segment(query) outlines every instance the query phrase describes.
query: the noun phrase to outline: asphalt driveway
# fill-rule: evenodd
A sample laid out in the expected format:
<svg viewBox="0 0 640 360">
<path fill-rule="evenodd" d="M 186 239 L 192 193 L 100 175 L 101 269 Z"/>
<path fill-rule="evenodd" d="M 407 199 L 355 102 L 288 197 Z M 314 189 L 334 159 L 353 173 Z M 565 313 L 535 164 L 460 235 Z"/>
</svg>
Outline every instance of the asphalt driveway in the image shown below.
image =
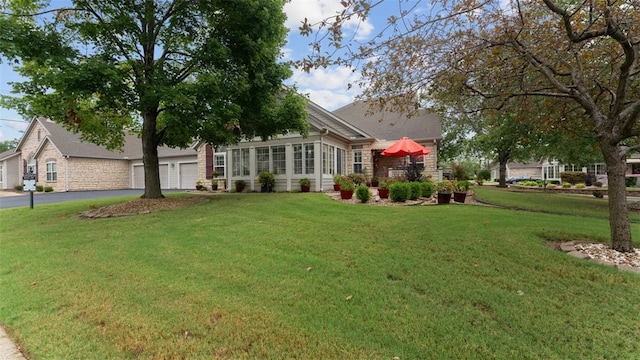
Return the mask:
<svg viewBox="0 0 640 360">
<path fill-rule="evenodd" d="M 141 189 L 135 189 L 133 190 L 113 190 L 91 191 L 52 192 L 46 193 L 37 192 L 33 194 L 34 202 L 34 208 L 42 204 L 48 204 L 68 201 L 89 199 L 113 197 L 131 195 L 136 196 L 141 196 L 145 191 Z M 30 197 L 28 192 L 21 193 L 0 191 L 0 209 L 13 208 L 13 207 L 30 206 Z M 163 190 L 163 193 L 179 192 L 183 192 L 186 190 Z"/>
</svg>

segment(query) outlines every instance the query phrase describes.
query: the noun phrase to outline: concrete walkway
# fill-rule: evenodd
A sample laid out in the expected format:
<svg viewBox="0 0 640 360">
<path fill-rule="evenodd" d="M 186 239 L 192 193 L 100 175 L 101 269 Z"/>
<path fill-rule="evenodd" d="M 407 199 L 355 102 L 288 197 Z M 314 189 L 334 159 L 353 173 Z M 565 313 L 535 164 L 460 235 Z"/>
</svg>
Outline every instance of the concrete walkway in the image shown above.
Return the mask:
<svg viewBox="0 0 640 360">
<path fill-rule="evenodd" d="M 8 336 L 4 328 L 0 327 L 0 360 L 26 360 L 26 359 L 13 342 Z"/>
</svg>

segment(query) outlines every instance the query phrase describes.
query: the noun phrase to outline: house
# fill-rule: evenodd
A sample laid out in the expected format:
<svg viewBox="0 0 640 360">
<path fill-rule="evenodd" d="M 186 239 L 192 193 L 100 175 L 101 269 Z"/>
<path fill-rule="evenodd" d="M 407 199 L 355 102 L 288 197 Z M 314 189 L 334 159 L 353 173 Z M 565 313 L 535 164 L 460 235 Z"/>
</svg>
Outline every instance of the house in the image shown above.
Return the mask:
<svg viewBox="0 0 640 360">
<path fill-rule="evenodd" d="M 1 172 L 3 176 L 2 189 L 10 189 L 21 183 L 25 173 L 35 173 L 37 185 L 51 186 L 55 191 L 98 190 L 140 188 L 144 188 L 144 177 L 141 140 L 136 135 L 127 135 L 122 151 L 110 151 L 103 147 L 80 140 L 79 135 L 69 131 L 59 124 L 45 118 L 41 117 L 32 120 L 12 154 L 3 153 L 0 159 Z M 174 149 L 161 146 L 158 150 L 160 162 L 161 187 L 165 189 L 184 189 L 193 188 L 197 180 L 197 155 L 194 149 Z"/>
<path fill-rule="evenodd" d="M 383 112 L 366 116 L 367 104 L 361 101 L 350 104 L 333 112 L 328 111 L 310 101 L 307 105 L 309 128 L 309 135 L 306 139 L 295 133 L 282 136 L 265 141 L 258 139 L 243 141 L 236 145 L 215 147 L 202 144 L 195 145 L 198 152 L 199 180 L 204 181 L 215 181 L 217 176 L 226 180 L 229 188 L 236 180 L 244 180 L 250 190 L 257 190 L 261 187 L 257 180 L 258 174 L 263 171 L 271 171 L 276 179 L 275 191 L 288 191 L 299 189 L 299 179 L 306 178 L 310 179 L 312 191 L 325 191 L 333 187 L 333 175 L 361 172 L 368 176 L 391 176 L 401 173 L 408 159 L 386 158 L 379 154 L 403 136 L 409 137 L 431 150 L 430 154 L 417 158 L 427 174 L 437 174 L 437 143 L 442 138 L 440 117 L 425 110 L 416 117 L 409 119 L 405 116 L 393 113 Z"/>
<path fill-rule="evenodd" d="M 401 115 L 383 112 L 366 117 L 367 104 L 363 102 L 356 102 L 333 112 L 329 111 L 310 101 L 308 107 L 309 136 L 305 138 L 296 133 L 281 135 L 265 141 L 255 139 L 228 146 L 212 146 L 198 142 L 188 149 L 158 148 L 161 183 L 162 189 L 193 189 L 197 182 L 227 184 L 227 188 L 237 180 L 244 180 L 250 190 L 259 190 L 257 175 L 263 171 L 272 171 L 276 179 L 275 191 L 289 191 L 299 189 L 299 179 L 310 178 L 313 191 L 322 191 L 332 188 L 334 175 L 361 172 L 369 176 L 393 176 L 403 172 L 408 159 L 381 157 L 380 152 L 405 135 L 431 150 L 430 154 L 417 158 L 418 162 L 428 174 L 437 174 L 437 145 L 442 136 L 439 117 L 427 111 L 421 111 L 417 117 L 409 119 Z M 54 191 L 103 190 L 111 189 L 144 188 L 144 175 L 141 140 L 136 135 L 127 135 L 122 151 L 109 151 L 103 147 L 80 140 L 79 135 L 69 131 L 61 125 L 42 117 L 32 120 L 15 150 L 0 154 L 0 185 L 2 189 L 11 189 L 22 183 L 23 175 L 30 172 L 36 175 L 36 184 L 52 187 Z"/>
<path fill-rule="evenodd" d="M 597 180 L 606 185 L 607 183 L 606 165 L 603 163 L 596 163 L 585 167 L 581 167 L 568 164 L 561 164 L 557 161 L 547 159 L 540 161 L 533 161 L 525 163 L 511 162 L 507 164 L 506 171 L 506 179 L 521 176 L 528 176 L 540 179 L 546 179 L 550 181 L 560 181 L 560 173 L 567 171 L 581 171 L 587 173 L 591 173 L 595 175 Z M 499 179 L 499 164 L 495 164 L 490 168 L 492 179 Z M 629 158 L 627 173 L 629 177 L 632 173 L 633 160 Z M 638 168 L 638 176 L 640 176 L 640 166 Z M 640 164 L 640 157 L 636 161 Z"/>
</svg>

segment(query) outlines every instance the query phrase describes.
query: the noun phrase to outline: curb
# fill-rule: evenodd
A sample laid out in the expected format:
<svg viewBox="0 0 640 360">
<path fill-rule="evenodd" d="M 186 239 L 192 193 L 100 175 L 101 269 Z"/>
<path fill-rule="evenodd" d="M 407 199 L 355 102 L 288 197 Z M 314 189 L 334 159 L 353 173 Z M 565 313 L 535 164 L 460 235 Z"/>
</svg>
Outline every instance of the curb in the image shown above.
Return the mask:
<svg viewBox="0 0 640 360">
<path fill-rule="evenodd" d="M 0 325 L 0 360 L 26 360 L 25 356 L 21 352 L 18 347 L 8 336 L 4 328 Z"/>
</svg>

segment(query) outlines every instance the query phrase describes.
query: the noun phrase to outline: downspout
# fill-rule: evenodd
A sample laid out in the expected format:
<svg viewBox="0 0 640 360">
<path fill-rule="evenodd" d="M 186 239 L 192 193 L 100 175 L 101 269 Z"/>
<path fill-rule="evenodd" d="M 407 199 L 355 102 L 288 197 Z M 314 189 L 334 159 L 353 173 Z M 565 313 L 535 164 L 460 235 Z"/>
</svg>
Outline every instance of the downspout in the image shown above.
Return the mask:
<svg viewBox="0 0 640 360">
<path fill-rule="evenodd" d="M 320 192 L 324 192 L 323 188 L 324 182 L 323 183 L 324 178 L 323 167 L 323 152 L 323 138 L 324 136 L 329 134 L 329 130 L 325 128 L 323 132 L 321 133 L 320 138 L 320 146 L 319 157 L 320 161 L 319 172 L 319 178 L 320 179 L 316 178 L 316 182 L 320 181 L 319 182 L 320 186 Z M 317 190 L 317 186 L 316 184 L 316 188 Z"/>
<path fill-rule="evenodd" d="M 67 155 L 64 156 L 65 161 L 65 165 L 64 163 L 65 169 L 65 191 L 68 192 L 69 190 L 69 161 L 68 163 L 69 156 Z"/>
</svg>

